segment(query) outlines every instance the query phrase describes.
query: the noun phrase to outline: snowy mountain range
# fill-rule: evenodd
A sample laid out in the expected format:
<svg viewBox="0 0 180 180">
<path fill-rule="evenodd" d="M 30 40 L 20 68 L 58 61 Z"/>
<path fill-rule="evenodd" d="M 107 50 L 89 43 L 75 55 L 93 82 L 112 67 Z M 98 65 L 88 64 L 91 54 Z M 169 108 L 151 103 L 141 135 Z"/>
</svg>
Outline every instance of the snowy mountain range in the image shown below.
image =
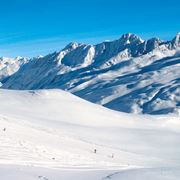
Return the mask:
<svg viewBox="0 0 180 180">
<path fill-rule="evenodd" d="M 70 92 L 89 101 L 96 103 L 115 110 L 132 113 L 159 114 L 178 113 L 180 105 L 180 32 L 170 41 L 162 41 L 158 38 L 154 38 L 147 40 L 143 40 L 136 35 L 129 33 L 121 36 L 120 40 L 108 41 L 95 45 L 71 43 L 59 52 L 55 52 L 46 56 L 31 59 L 23 58 L 10 59 L 4 58 L 0 58 L 0 81 L 2 84 L 2 88 L 21 90 L 48 89 L 54 89 L 59 88 Z"/>
<path fill-rule="evenodd" d="M 51 180 L 55 179 L 68 180 L 106 180 L 110 179 L 115 180 L 165 180 L 178 180 L 180 176 L 180 142 L 180 126 L 179 115 L 165 113 L 179 113 L 180 95 L 180 33 L 171 41 L 164 42 L 156 38 L 145 41 L 133 34 L 125 34 L 119 40 L 93 45 L 71 43 L 59 52 L 30 59 L 21 57 L 13 58 L 0 58 L 0 80 L 1 84 L 0 97 L 0 179 L 5 180 Z M 126 112 L 139 113 L 140 115 L 126 113 L 110 110 L 112 109 Z M 148 114 L 167 114 L 154 116 Z M 86 99 L 95 103 L 87 102 Z"/>
</svg>

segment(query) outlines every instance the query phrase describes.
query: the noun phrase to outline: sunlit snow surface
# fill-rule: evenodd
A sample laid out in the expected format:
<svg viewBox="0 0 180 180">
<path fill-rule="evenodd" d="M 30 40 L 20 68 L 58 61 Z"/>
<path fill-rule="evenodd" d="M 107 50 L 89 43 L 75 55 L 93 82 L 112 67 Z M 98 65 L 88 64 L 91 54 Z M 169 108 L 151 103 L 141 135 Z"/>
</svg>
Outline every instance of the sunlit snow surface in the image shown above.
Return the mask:
<svg viewBox="0 0 180 180">
<path fill-rule="evenodd" d="M 66 92 L 59 90 L 25 91 L 20 91 L 0 90 L 0 173 L 0 179 L 5 180 L 84 180 L 99 180 L 104 179 L 121 180 L 139 180 L 143 179 L 154 180 L 161 180 L 168 179 L 178 180 L 180 176 L 180 120 L 178 116 L 152 116 L 134 115 L 116 112 L 88 102 Z M 96 148 L 97 152 L 93 153 Z"/>
</svg>

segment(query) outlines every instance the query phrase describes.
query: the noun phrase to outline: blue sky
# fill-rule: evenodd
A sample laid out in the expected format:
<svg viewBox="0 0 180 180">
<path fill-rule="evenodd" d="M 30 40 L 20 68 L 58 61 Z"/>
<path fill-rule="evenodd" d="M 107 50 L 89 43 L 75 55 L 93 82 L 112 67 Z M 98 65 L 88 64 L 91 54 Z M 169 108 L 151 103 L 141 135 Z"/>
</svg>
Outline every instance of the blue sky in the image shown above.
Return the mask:
<svg viewBox="0 0 180 180">
<path fill-rule="evenodd" d="M 131 32 L 136 34 L 145 39 L 152 37 L 157 36 L 163 39 L 172 39 L 175 34 L 180 31 L 180 0 L 0 0 L 0 56 L 28 56 L 30 57 L 42 54 L 43 55 L 60 49 L 68 43 L 74 41 L 95 44 L 104 40 L 111 40 L 119 38 L 124 33 Z"/>
</svg>

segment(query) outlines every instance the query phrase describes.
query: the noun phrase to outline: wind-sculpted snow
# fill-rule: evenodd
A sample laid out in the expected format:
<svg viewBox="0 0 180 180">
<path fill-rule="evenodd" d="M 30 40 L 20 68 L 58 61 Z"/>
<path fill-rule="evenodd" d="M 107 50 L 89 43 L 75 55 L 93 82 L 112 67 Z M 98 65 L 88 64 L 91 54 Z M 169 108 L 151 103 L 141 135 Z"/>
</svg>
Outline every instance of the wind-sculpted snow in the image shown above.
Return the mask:
<svg viewBox="0 0 180 180">
<path fill-rule="evenodd" d="M 178 180 L 180 173 L 180 146 L 179 142 L 180 136 L 180 124 L 179 117 L 170 115 L 163 116 L 137 115 L 132 115 L 110 110 L 98 105 L 83 100 L 69 93 L 59 90 L 20 91 L 4 90 L 0 90 L 0 179 L 5 180 L 54 180 L 58 179 L 65 180 L 100 180 L 113 179 L 111 180 L 122 179 L 126 180 L 153 179 L 162 180 L 167 179 L 174 180 Z"/>
<path fill-rule="evenodd" d="M 48 89 L 59 88 L 71 92 L 76 95 L 90 101 L 118 111 L 134 113 L 162 114 L 173 113 L 179 113 L 180 99 L 180 33 L 171 41 L 162 41 L 156 37 L 146 41 L 133 34 L 124 34 L 120 39 L 110 42 L 104 42 L 97 45 L 90 45 L 74 43 L 71 43 L 62 50 L 41 58 L 36 58 L 24 65 L 15 73 L 10 77 L 2 81 L 3 85 L 2 88 L 15 89 Z"/>
</svg>

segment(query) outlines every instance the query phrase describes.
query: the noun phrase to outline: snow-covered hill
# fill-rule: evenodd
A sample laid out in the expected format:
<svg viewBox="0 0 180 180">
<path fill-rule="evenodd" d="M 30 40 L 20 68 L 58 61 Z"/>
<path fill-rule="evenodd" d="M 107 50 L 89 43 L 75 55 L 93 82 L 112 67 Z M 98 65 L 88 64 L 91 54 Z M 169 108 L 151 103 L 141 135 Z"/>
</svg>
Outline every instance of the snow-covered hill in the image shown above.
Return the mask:
<svg viewBox="0 0 180 180">
<path fill-rule="evenodd" d="M 0 179 L 7 180 L 17 179 L 42 180 L 54 180 L 58 179 L 65 180 L 103 180 L 110 179 L 114 180 L 118 179 L 127 180 L 151 179 L 162 180 L 166 179 L 173 180 L 177 180 L 180 175 L 180 145 L 179 141 L 180 137 L 180 122 L 177 116 L 145 116 L 131 115 L 110 110 L 98 105 L 83 100 L 69 93 L 59 90 L 23 91 L 0 90 L 0 146 Z"/>
<path fill-rule="evenodd" d="M 89 45 L 85 44 L 71 43 L 62 50 L 46 56 L 45 57 L 35 58 L 24 65 L 15 73 L 10 77 L 2 80 L 3 88 L 14 89 L 46 89 L 59 88 L 71 92 L 76 95 L 85 99 L 115 110 L 134 113 L 162 114 L 173 113 L 178 113 L 180 104 L 180 33 L 170 41 L 162 41 L 156 37 L 149 40 L 145 41 L 136 35 L 128 33 L 124 35 L 119 39 L 111 42 L 104 42 L 97 45 Z"/>
</svg>

